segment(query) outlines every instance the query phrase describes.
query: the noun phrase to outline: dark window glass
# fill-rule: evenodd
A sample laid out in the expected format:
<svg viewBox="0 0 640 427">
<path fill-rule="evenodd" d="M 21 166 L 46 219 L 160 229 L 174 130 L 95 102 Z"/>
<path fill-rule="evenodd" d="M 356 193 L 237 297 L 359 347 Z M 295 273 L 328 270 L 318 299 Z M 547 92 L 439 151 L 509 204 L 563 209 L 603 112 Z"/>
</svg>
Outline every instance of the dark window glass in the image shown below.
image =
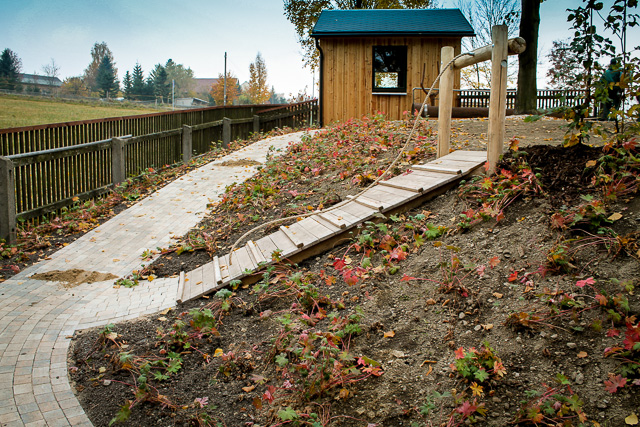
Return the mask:
<svg viewBox="0 0 640 427">
<path fill-rule="evenodd" d="M 373 92 L 399 92 L 406 93 L 407 87 L 406 75 L 407 73 L 407 46 L 373 46 Z"/>
</svg>

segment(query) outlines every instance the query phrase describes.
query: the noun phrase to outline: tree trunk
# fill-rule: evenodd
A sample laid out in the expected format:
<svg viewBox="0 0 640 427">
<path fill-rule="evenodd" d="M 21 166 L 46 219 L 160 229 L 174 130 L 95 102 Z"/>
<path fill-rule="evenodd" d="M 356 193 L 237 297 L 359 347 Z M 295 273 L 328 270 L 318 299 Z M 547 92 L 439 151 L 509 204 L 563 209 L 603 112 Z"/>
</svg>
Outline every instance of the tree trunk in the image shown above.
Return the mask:
<svg viewBox="0 0 640 427">
<path fill-rule="evenodd" d="M 516 101 L 516 113 L 535 113 L 537 105 L 537 61 L 538 35 L 540 19 L 540 6 L 541 0 L 522 0 L 522 9 L 520 25 L 520 37 L 524 38 L 527 45 L 525 51 L 519 55 L 519 64 L 518 79 Z"/>
</svg>

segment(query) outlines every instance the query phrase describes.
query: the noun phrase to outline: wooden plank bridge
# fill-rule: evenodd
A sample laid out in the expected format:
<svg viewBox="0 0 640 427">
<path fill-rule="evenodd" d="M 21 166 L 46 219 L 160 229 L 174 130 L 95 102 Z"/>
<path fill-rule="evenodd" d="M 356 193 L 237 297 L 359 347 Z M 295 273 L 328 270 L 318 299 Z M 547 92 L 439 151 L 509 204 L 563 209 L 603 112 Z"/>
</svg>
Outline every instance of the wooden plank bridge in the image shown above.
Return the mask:
<svg viewBox="0 0 640 427">
<path fill-rule="evenodd" d="M 278 249 L 281 259 L 298 262 L 321 253 L 331 248 L 350 233 L 360 224 L 373 219 L 380 214 L 389 215 L 409 210 L 444 192 L 484 164 L 487 159 L 487 153 L 483 151 L 456 151 L 425 164 L 412 166 L 408 173 L 380 182 L 357 197 L 348 196 L 349 201 L 336 209 L 325 212 L 319 212 L 287 226 L 281 226 L 279 230 L 256 241 L 248 241 L 245 246 L 221 257 L 215 257 L 212 261 L 185 274 L 181 274 L 178 291 L 178 303 L 194 299 L 229 285 L 233 280 L 241 280 L 245 283 L 251 283 L 258 280 L 260 275 L 254 274 L 264 266 L 272 263 L 272 254 Z"/>
</svg>

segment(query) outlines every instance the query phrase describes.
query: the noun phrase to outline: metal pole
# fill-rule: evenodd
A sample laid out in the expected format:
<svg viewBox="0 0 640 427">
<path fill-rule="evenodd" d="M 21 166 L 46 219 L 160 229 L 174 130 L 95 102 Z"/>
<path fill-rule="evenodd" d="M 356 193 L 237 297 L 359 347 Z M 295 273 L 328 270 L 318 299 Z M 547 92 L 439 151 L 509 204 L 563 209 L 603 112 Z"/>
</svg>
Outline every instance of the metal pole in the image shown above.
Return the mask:
<svg viewBox="0 0 640 427">
<path fill-rule="evenodd" d="M 172 110 L 175 110 L 175 81 L 173 78 L 172 83 Z"/>
<path fill-rule="evenodd" d="M 224 59 L 224 84 L 223 101 L 223 105 L 227 105 L 227 52 L 225 52 Z"/>
</svg>

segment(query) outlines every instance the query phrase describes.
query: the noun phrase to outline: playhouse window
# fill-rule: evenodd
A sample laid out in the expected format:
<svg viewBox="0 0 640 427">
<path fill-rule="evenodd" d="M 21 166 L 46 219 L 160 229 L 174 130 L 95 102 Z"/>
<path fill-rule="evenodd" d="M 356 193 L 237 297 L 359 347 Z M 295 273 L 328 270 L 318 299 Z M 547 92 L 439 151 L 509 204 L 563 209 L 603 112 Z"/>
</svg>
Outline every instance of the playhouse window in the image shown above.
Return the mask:
<svg viewBox="0 0 640 427">
<path fill-rule="evenodd" d="M 373 46 L 373 92 L 394 93 L 406 93 L 407 89 L 407 81 L 406 77 L 407 71 L 407 46 Z"/>
</svg>

